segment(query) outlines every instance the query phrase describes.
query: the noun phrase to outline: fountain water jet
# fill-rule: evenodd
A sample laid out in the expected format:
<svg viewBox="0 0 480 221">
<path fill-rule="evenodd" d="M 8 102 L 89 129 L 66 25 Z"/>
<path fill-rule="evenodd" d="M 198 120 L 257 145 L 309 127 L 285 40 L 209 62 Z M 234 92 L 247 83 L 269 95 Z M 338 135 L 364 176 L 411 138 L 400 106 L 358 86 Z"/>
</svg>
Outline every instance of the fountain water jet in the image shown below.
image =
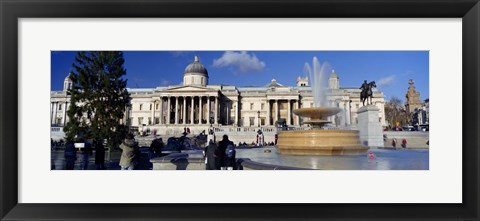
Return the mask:
<svg viewBox="0 0 480 221">
<path fill-rule="evenodd" d="M 309 117 L 303 123 L 312 125 L 312 130 L 305 130 L 283 131 L 279 133 L 279 138 L 277 144 L 280 154 L 303 155 L 352 155 L 365 154 L 369 148 L 361 144 L 359 136 L 359 131 L 353 130 L 327 130 L 323 129 L 324 124 L 332 123 L 325 119 L 338 113 L 342 110 L 335 107 L 327 107 L 324 81 L 324 76 L 327 72 L 328 66 L 325 62 L 322 66 L 315 56 L 312 63 L 313 69 L 306 62 L 305 67 L 305 71 L 310 75 L 313 98 L 314 98 L 314 107 L 308 108 L 293 109 L 293 113 L 301 117 Z"/>
</svg>

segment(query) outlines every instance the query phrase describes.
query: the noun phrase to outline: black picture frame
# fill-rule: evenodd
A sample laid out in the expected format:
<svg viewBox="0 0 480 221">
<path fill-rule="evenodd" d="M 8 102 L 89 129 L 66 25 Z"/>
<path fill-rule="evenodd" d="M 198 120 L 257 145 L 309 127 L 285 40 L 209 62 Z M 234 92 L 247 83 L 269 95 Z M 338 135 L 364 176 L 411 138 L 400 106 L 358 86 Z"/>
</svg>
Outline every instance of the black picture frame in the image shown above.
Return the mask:
<svg viewBox="0 0 480 221">
<path fill-rule="evenodd" d="M 241 220 L 389 220 L 479 220 L 479 144 L 478 137 L 479 75 L 480 5 L 478 0 L 369 0 L 365 1 L 351 0 L 244 0 L 145 0 L 141 1 L 129 0 L 112 1 L 76 0 L 16 0 L 0 0 L 1 30 L 0 87 L 0 178 L 0 214 L 1 220 Z M 187 17 L 211 17 L 216 18 L 233 17 L 284 18 L 339 17 L 356 17 L 387 18 L 395 17 L 418 18 L 440 18 L 449 17 L 462 18 L 463 77 L 462 81 L 463 121 L 463 155 L 463 203 L 459 204 L 18 204 L 18 152 L 18 68 L 18 18 L 87 18 Z"/>
</svg>

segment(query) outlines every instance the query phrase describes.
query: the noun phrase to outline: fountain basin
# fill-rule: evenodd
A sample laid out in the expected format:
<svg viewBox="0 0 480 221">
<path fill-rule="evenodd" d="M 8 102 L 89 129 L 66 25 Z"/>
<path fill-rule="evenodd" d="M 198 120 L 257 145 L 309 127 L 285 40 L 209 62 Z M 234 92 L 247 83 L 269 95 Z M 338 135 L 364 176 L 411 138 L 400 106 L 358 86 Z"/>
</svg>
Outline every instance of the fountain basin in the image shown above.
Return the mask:
<svg viewBox="0 0 480 221">
<path fill-rule="evenodd" d="M 357 155 L 364 154 L 368 151 L 369 147 L 361 144 L 359 137 L 359 131 L 353 130 L 298 130 L 294 131 L 283 131 L 279 133 L 279 137 L 277 145 L 278 149 L 281 154 L 296 155 Z"/>
</svg>

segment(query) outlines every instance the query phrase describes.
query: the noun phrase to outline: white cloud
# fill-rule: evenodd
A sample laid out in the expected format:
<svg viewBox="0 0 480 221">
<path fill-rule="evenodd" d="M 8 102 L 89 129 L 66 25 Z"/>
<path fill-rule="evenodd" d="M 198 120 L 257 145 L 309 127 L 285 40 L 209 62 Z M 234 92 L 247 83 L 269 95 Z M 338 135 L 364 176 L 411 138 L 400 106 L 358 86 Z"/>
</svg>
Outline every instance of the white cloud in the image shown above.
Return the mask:
<svg viewBox="0 0 480 221">
<path fill-rule="evenodd" d="M 381 87 L 382 86 L 387 86 L 393 84 L 395 81 L 395 75 L 390 75 L 390 76 L 383 78 L 379 80 L 377 85 Z"/>
<path fill-rule="evenodd" d="M 214 60 L 212 66 L 219 68 L 224 67 L 228 67 L 233 68 L 234 71 L 239 73 L 254 72 L 258 72 L 262 71 L 266 66 L 265 62 L 259 60 L 254 54 L 250 55 L 245 51 L 239 52 L 227 51 L 219 58 Z"/>
<path fill-rule="evenodd" d="M 169 84 L 172 83 L 168 80 L 162 79 L 160 83 L 160 85 L 165 86 L 171 85 Z"/>
</svg>

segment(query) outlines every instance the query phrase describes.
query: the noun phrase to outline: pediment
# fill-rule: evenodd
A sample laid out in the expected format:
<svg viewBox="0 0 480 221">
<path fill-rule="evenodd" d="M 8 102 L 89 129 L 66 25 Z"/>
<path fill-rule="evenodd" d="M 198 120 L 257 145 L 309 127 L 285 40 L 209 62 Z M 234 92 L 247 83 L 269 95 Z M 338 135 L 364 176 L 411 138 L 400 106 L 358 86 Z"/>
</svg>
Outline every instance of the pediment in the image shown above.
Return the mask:
<svg viewBox="0 0 480 221">
<path fill-rule="evenodd" d="M 183 86 L 171 87 L 163 91 L 168 92 L 216 92 L 219 90 L 203 87 L 197 86 L 193 86 L 189 85 L 187 86 Z"/>
</svg>

